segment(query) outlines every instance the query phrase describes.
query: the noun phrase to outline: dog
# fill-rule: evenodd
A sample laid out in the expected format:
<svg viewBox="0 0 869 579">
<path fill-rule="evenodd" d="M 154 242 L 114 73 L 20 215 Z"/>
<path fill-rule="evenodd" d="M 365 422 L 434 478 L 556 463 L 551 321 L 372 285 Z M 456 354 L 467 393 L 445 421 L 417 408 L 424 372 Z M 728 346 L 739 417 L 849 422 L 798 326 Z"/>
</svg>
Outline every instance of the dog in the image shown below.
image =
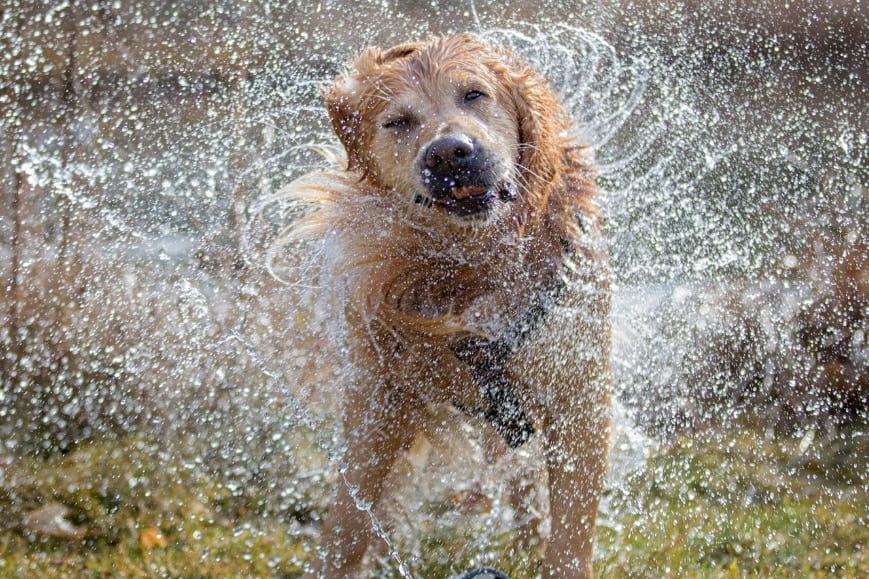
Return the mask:
<svg viewBox="0 0 869 579">
<path fill-rule="evenodd" d="M 583 145 L 553 89 L 518 56 L 471 35 L 460 34 L 388 48 L 369 47 L 323 91 L 329 118 L 346 154 L 346 165 L 305 175 L 289 186 L 285 194 L 308 209 L 284 233 L 285 240 L 320 240 L 323 283 L 343 320 L 346 351 L 353 370 L 344 400 L 343 425 L 346 447 L 337 495 L 324 519 L 320 549 L 309 577 L 359 577 L 367 549 L 376 537 L 366 505 L 376 514 L 388 490 L 390 468 L 426 426 L 432 405 L 451 405 L 454 419 L 478 416 L 514 449 L 534 436 L 542 436 L 550 507 L 550 531 L 541 566 L 544 577 L 591 577 L 596 514 L 606 471 L 610 422 L 610 272 L 597 201 L 596 169 L 589 147 Z"/>
</svg>

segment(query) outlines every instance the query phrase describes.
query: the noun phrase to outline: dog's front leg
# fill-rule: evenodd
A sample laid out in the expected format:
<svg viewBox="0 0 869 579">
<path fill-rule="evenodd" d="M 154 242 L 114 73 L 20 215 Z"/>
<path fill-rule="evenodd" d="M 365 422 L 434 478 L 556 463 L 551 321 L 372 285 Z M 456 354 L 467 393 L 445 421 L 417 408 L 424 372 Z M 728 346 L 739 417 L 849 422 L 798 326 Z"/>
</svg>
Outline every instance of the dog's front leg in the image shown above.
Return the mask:
<svg viewBox="0 0 869 579">
<path fill-rule="evenodd" d="M 575 579 L 592 577 L 592 558 L 596 516 L 606 471 L 610 416 L 608 393 L 603 392 L 591 392 L 591 400 L 573 401 L 574 408 L 562 406 L 560 415 L 552 416 L 544 431 L 550 495 L 551 533 L 544 559 L 543 578 Z M 596 390 L 594 386 L 579 394 L 589 396 L 589 390 Z"/>
<path fill-rule="evenodd" d="M 359 577 L 362 573 L 362 563 L 367 549 L 373 540 L 379 540 L 375 532 L 371 514 L 378 511 L 388 473 L 399 454 L 413 443 L 416 430 L 418 407 L 400 391 L 394 390 L 383 379 L 373 379 L 351 390 L 347 396 L 343 423 L 347 447 L 338 481 L 337 495 L 325 519 L 319 557 L 315 562 L 312 577 L 332 578 Z"/>
</svg>

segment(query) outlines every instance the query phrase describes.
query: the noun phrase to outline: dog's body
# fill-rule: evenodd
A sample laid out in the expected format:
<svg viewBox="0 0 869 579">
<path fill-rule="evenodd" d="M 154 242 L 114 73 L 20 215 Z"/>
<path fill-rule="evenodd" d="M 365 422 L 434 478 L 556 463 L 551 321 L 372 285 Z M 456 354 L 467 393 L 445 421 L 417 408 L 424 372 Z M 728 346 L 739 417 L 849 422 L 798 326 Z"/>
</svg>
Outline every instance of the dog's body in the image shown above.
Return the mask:
<svg viewBox="0 0 869 579">
<path fill-rule="evenodd" d="M 327 281 L 339 299 L 347 327 L 347 347 L 355 373 L 345 401 L 346 471 L 324 525 L 322 553 L 315 565 L 315 575 L 329 577 L 356 576 L 372 536 L 369 514 L 356 507 L 361 502 L 379 505 L 391 466 L 424 426 L 430 404 L 448 403 L 489 421 L 512 447 L 521 444 L 536 430 L 543 438 L 549 485 L 551 530 L 543 564 L 544 576 L 564 578 L 590 576 L 595 517 L 606 468 L 610 409 L 608 264 L 595 205 L 594 169 L 586 149 L 573 142 L 570 123 L 549 87 L 513 55 L 464 34 L 390 49 L 367 48 L 355 61 L 355 70 L 340 76 L 325 94 L 330 118 L 347 152 L 348 168 L 306 176 L 289 187 L 290 195 L 316 207 L 288 231 L 293 239 L 327 236 Z"/>
</svg>

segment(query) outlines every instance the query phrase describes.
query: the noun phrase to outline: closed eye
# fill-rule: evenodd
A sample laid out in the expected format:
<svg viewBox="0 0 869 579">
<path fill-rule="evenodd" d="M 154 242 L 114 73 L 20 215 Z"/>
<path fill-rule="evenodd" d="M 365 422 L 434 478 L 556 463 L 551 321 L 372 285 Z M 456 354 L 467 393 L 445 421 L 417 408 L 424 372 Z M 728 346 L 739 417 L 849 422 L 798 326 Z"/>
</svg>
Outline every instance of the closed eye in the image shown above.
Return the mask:
<svg viewBox="0 0 869 579">
<path fill-rule="evenodd" d="M 410 124 L 410 119 L 405 116 L 401 116 L 386 120 L 381 126 L 385 129 L 395 129 L 404 127 Z"/>
</svg>

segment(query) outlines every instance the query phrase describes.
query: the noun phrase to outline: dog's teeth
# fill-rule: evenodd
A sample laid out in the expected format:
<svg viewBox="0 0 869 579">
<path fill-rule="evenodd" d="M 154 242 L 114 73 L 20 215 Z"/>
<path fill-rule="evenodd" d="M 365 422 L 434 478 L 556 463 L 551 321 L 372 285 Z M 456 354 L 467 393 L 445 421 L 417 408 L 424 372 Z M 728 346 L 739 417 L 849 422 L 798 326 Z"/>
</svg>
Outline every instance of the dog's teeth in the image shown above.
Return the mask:
<svg viewBox="0 0 869 579">
<path fill-rule="evenodd" d="M 465 186 L 461 187 L 454 187 L 452 190 L 453 196 L 457 199 L 461 200 L 466 198 L 479 196 L 484 194 L 488 191 L 485 187 L 477 186 Z"/>
</svg>

